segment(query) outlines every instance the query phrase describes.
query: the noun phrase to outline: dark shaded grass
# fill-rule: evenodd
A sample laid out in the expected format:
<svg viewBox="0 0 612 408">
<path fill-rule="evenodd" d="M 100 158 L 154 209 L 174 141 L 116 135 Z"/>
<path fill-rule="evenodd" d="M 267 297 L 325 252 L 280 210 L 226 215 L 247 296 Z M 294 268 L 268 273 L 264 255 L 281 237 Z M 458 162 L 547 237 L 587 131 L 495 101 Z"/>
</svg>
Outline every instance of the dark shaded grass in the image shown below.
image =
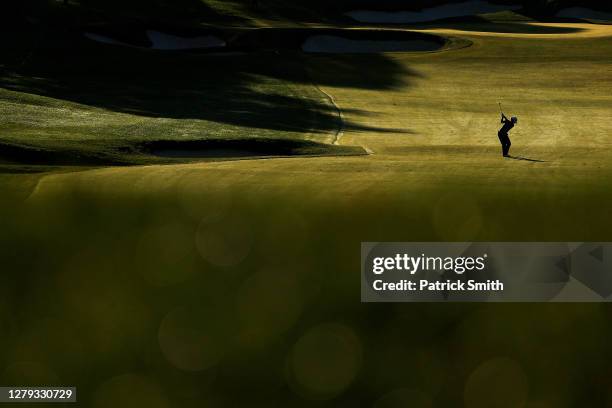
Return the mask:
<svg viewBox="0 0 612 408">
<path fill-rule="evenodd" d="M 130 372 L 150 382 L 172 405 L 197 406 L 204 401 L 211 406 L 306 406 L 310 401 L 287 384 L 293 346 L 309 329 L 325 323 L 339 323 L 353 329 L 362 347 L 360 370 L 350 387 L 321 405 L 345 407 L 373 404 L 390 390 L 409 386 L 428 396 L 436 406 L 446 406 L 463 399 L 466 382 L 482 361 L 501 356 L 517 360 L 527 374 L 529 388 L 537 390 L 537 398 L 595 407 L 607 398 L 604 389 L 610 321 L 608 305 L 361 304 L 359 300 L 359 245 L 361 241 L 437 241 L 460 235 L 466 240 L 517 241 L 524 240 L 561 241 L 606 240 L 612 228 L 604 213 L 611 194 L 603 189 L 569 195 L 545 189 L 536 193 L 498 190 L 485 193 L 476 186 L 399 192 L 374 191 L 357 206 L 350 198 L 334 197 L 317 205 L 305 199 L 317 191 L 314 186 L 297 196 L 258 192 L 257 186 L 237 192 L 190 191 L 188 202 L 182 193 L 102 197 L 68 186 L 61 196 L 17 206 L 3 201 L 0 223 L 0 260 L 5 271 L 1 277 L 3 344 L 0 360 L 10 369 L 2 373 L 3 382 L 25 385 L 70 383 L 79 387 L 79 400 L 89 405 L 99 397 L 100 384 Z M 178 307 L 201 311 L 186 323 L 186 330 L 208 327 L 206 333 L 224 344 L 220 363 L 201 371 L 182 371 L 168 361 L 159 346 L 159 327 L 164 318 Z M 247 244 L 247 256 L 235 265 L 218 267 L 199 256 L 196 246 L 198 230 L 221 234 L 236 254 Z M 481 223 L 478 229 L 466 222 L 463 203 L 476 203 Z M 136 386 L 129 391 L 135 407 L 158 397 Z M 39 374 L 15 364 L 34 350 Z M 248 286 L 262 271 L 271 271 L 269 286 Z M 252 323 L 258 328 L 248 342 L 239 340 Z M 294 318 L 282 319 L 297 301 L 302 305 Z M 316 369 L 325 370 L 326 364 L 313 354 Z M 483 402 L 499 398 L 482 389 Z M 298 286 L 287 286 L 286 277 L 298 280 Z M 555 360 L 555 371 L 542 360 Z M 436 219 L 436 214 L 444 214 L 445 223 Z"/>
<path fill-rule="evenodd" d="M 236 37 L 234 43 L 237 47 L 243 44 L 247 47 L 258 49 L 287 50 L 301 50 L 301 46 L 308 37 L 315 35 L 323 35 L 336 36 L 353 40 L 388 41 L 408 41 L 415 40 L 430 41 L 437 44 L 442 48 L 446 43 L 446 38 L 435 35 L 423 33 L 394 30 L 378 30 L 374 29 L 366 30 L 356 30 L 332 28 L 261 28 L 263 29 L 249 30 L 245 31 Z"/>
<path fill-rule="evenodd" d="M 78 32 L 46 29 L 25 41 L 25 48 L 8 47 L 20 55 L 9 54 L 3 56 L 5 63 L 0 69 L 0 87 L 17 93 L 4 96 L 19 103 L 21 95 L 43 96 L 54 100 L 27 98 L 27 103 L 56 106 L 69 102 L 147 118 L 202 120 L 208 122 L 200 131 L 181 142 L 224 139 L 245 140 L 246 134 L 255 139 L 300 139 L 302 134 L 317 135 L 333 134 L 341 128 L 358 131 L 406 132 L 405 130 L 373 128 L 349 122 L 342 124 L 335 107 L 316 87 L 310 75 L 311 62 L 333 66 L 339 72 L 331 76 L 318 75 L 318 85 L 388 89 L 405 85 L 420 75 L 385 55 L 308 57 L 289 49 L 279 54 L 270 49 L 298 43 L 310 30 L 245 30 L 235 40 L 237 49 L 259 49 L 268 46 L 270 50 L 221 57 L 188 53 L 157 52 L 102 45 L 87 40 Z M 49 129 L 61 136 L 53 139 L 28 136 L 43 130 L 16 123 L 10 124 L 0 156 L 10 162 L 62 165 L 100 165 L 157 163 L 159 158 L 143 156 L 129 157 L 130 152 L 138 154 L 142 143 L 170 141 L 175 130 L 171 127 L 159 128 L 159 134 L 143 133 L 134 127 L 92 129 L 79 123 L 67 121 L 61 125 L 66 129 Z M 381 37 L 396 36 L 441 38 L 422 34 L 374 31 L 370 34 Z M 86 144 L 78 143 L 79 132 L 97 133 L 100 138 Z M 366 115 L 371 112 L 355 112 L 348 108 L 344 111 Z M 236 127 L 248 129 L 238 136 Z"/>
<path fill-rule="evenodd" d="M 143 151 L 156 156 L 163 157 L 186 158 L 205 158 L 216 159 L 246 157 L 263 157 L 296 156 L 304 155 L 310 156 L 367 154 L 363 148 L 356 146 L 341 146 L 318 143 L 310 141 L 261 139 L 241 139 L 233 140 L 211 139 L 200 141 L 175 141 L 171 140 L 146 142 L 139 146 Z"/>
<path fill-rule="evenodd" d="M 13 173 L 28 173 L 48 170 L 50 166 L 113 166 L 151 164 L 174 164 L 181 162 L 199 160 L 227 160 L 239 158 L 261 158 L 270 157 L 360 155 L 367 154 L 363 148 L 358 146 L 340 146 L 304 140 L 262 139 L 239 139 L 175 140 L 158 140 L 129 144 L 125 142 L 98 149 L 81 150 L 69 150 L 61 148 L 51 149 L 44 149 L 34 146 L 5 143 L 0 143 L 0 172 Z M 31 166 L 41 166 L 39 170 Z"/>
</svg>

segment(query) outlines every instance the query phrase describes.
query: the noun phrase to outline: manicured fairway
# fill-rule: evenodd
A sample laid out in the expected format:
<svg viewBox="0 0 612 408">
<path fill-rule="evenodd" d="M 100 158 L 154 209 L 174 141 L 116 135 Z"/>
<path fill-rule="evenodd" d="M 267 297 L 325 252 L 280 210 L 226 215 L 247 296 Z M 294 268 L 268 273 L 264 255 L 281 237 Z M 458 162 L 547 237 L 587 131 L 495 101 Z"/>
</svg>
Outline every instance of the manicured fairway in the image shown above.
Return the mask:
<svg viewBox="0 0 612 408">
<path fill-rule="evenodd" d="M 268 139 L 333 141 L 341 128 L 337 146 L 364 146 L 371 155 L 224 160 L 164 165 L 120 166 L 41 168 L 30 163 L 3 165 L 0 185 L 7 198 L 0 205 L 0 257 L 4 270 L 0 282 L 0 344 L 5 368 L 0 383 L 77 384 L 80 401 L 90 406 L 285 407 L 430 406 L 561 406 L 605 406 L 612 396 L 601 392 L 609 383 L 610 309 L 604 305 L 360 304 L 360 241 L 593 241 L 610 239 L 612 190 L 612 121 L 612 26 L 580 24 L 536 26 L 505 24 L 499 33 L 493 24 L 420 29 L 470 40 L 473 46 L 436 52 L 375 55 L 266 55 L 279 69 L 245 69 L 240 88 L 234 88 L 233 112 L 218 110 L 223 98 L 203 102 L 215 115 L 200 112 L 197 118 L 164 117 L 162 109 L 173 108 L 176 117 L 185 105 L 154 98 L 148 115 L 129 110 L 141 104 L 120 97 L 121 107 L 113 106 L 112 91 L 103 107 L 90 94 L 46 95 L 2 89 L 3 103 L 23 103 L 23 116 L 11 131 L 4 120 L 5 139 L 50 145 L 64 134 L 61 113 L 78 114 L 82 121 L 68 123 L 76 143 L 91 144 L 92 158 L 127 157 L 120 134 L 146 142 L 156 128 L 185 140 L 206 134 L 207 127 L 239 140 L 259 133 Z M 511 133 L 513 158 L 501 158 L 498 102 L 520 121 Z M 190 102 L 205 98 L 205 89 L 224 87 L 207 78 L 194 98 L 187 83 L 182 89 Z M 42 120 L 53 125 L 53 135 L 40 134 Z M 275 93 L 273 100 L 252 98 L 254 88 L 258 94 Z M 224 64 L 246 61 L 244 55 L 224 58 Z M 244 105 L 263 116 L 247 116 L 240 114 Z M 274 105 L 285 100 L 288 105 L 276 116 Z M 342 112 L 344 126 L 340 127 L 333 101 Z M 104 144 L 86 129 L 98 129 Z M 136 88 L 147 103 L 147 87 Z"/>
<path fill-rule="evenodd" d="M 413 54 L 389 54 L 385 60 L 366 56 L 336 57 L 307 57 L 307 69 L 314 80 L 335 99 L 345 118 L 357 129 L 346 128 L 339 144 L 364 146 L 375 153 L 367 157 L 341 158 L 257 160 L 141 168 L 113 168 L 42 177 L 30 200 L 44 199 L 46 192 L 73 184 L 95 184 L 96 190 L 132 194 L 166 191 L 179 184 L 186 189 L 193 181 L 195 190 L 204 179 L 208 189 L 278 194 L 283 193 L 290 197 L 307 196 L 309 206 L 331 206 L 352 199 L 357 210 L 364 201 L 384 200 L 385 204 L 398 205 L 409 215 L 416 197 L 432 191 L 448 191 L 463 196 L 473 207 L 482 229 L 476 236 L 486 231 L 514 235 L 518 226 L 530 225 L 536 233 L 545 234 L 548 229 L 534 227 L 534 222 L 556 229 L 566 228 L 568 235 L 581 232 L 583 223 L 592 224 L 591 234 L 604 226 L 592 217 L 580 221 L 561 212 L 566 199 L 585 200 L 583 208 L 606 207 L 602 200 L 591 198 L 608 192 L 612 174 L 609 146 L 612 75 L 610 71 L 612 45 L 609 26 L 583 25 L 565 25 L 579 31 L 575 34 L 507 34 L 451 31 L 475 42 L 472 47 L 435 53 Z M 519 125 L 510 133 L 513 144 L 511 154 L 528 160 L 505 159 L 501 156 L 496 134 L 499 127 L 498 101 L 502 102 L 506 113 L 519 116 Z M 529 204 L 529 208 L 513 207 L 507 198 Z M 465 220 L 450 220 L 449 230 L 457 230 L 451 225 Z M 429 206 L 434 210 L 441 195 Z M 349 62 L 360 69 L 346 66 Z"/>
</svg>

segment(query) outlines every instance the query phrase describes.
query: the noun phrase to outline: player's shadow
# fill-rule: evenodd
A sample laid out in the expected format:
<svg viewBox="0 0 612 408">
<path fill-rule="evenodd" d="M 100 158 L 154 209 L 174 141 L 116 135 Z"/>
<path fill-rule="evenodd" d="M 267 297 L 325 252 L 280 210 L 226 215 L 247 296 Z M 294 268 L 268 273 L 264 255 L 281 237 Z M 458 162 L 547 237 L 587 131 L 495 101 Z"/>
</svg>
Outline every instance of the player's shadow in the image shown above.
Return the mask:
<svg viewBox="0 0 612 408">
<path fill-rule="evenodd" d="M 535 159 L 519 156 L 511 156 L 511 155 L 506 157 L 516 160 L 526 161 L 533 162 L 545 163 L 548 161 L 543 160 Z"/>
</svg>

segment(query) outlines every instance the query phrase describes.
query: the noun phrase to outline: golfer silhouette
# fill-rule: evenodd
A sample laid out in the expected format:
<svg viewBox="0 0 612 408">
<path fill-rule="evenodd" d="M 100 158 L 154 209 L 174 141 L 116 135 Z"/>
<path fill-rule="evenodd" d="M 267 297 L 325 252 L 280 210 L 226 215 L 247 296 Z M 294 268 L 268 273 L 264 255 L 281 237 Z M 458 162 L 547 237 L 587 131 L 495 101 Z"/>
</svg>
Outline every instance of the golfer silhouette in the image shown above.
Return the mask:
<svg viewBox="0 0 612 408">
<path fill-rule="evenodd" d="M 501 122 L 503 125 L 501 129 L 499 130 L 498 135 L 502 148 L 502 153 L 504 157 L 509 157 L 509 150 L 511 146 L 511 142 L 508 133 L 516 124 L 518 120 L 516 117 L 511 117 L 510 120 L 501 112 Z"/>
</svg>

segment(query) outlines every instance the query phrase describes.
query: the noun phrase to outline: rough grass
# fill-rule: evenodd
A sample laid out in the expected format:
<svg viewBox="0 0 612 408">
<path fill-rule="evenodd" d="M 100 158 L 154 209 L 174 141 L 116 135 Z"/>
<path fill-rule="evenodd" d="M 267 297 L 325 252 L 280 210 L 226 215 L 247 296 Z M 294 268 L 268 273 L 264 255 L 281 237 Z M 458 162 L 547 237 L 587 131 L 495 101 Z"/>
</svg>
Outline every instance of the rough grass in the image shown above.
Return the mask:
<svg viewBox="0 0 612 408">
<path fill-rule="evenodd" d="M 342 121 L 329 96 L 319 89 L 306 68 L 308 57 L 298 52 L 303 41 L 312 33 L 344 35 L 350 38 L 401 39 L 422 39 L 434 41 L 447 48 L 461 46 L 460 42 L 433 35 L 401 31 L 286 28 L 282 29 L 230 30 L 218 34 L 230 38 L 227 52 L 212 53 L 162 52 L 100 44 L 85 39 L 79 30 L 63 34 L 52 31 L 39 33 L 38 38 L 26 43 L 20 55 L 5 60 L 0 73 L 0 112 L 5 119 L 0 124 L 0 160 L 11 165 L 97 165 L 146 164 L 181 161 L 179 157 L 172 159 L 151 154 L 145 147 L 156 143 L 173 142 L 186 144 L 210 141 L 217 143 L 252 139 L 264 142 L 257 151 L 268 156 L 331 154 L 349 154 L 359 150 L 331 144 L 342 127 L 354 127 L 351 122 Z M 95 29 L 120 35 L 121 40 L 142 36 L 146 26 L 136 25 L 96 25 Z M 374 54 L 367 58 L 392 74 L 395 66 L 386 56 Z M 293 141 L 296 147 L 288 149 L 274 142 Z M 328 83 L 336 83 L 344 79 L 329 77 Z M 63 42 L 72 44 L 70 48 L 57 46 Z"/>
<path fill-rule="evenodd" d="M 330 144 L 341 124 L 335 109 L 327 97 L 315 87 L 296 57 L 282 58 L 273 54 L 206 57 L 157 54 L 134 50 L 120 50 L 89 44 L 88 52 L 69 55 L 61 52 L 55 57 L 68 59 L 59 65 L 53 63 L 53 53 L 27 60 L 25 66 L 4 68 L 0 75 L 0 113 L 3 118 L 0 127 L 1 159 L 10 162 L 47 165 L 73 158 L 73 164 L 139 164 L 160 162 L 159 158 L 147 155 L 138 148 L 147 142 L 166 141 L 188 142 L 192 141 L 245 139 L 310 141 Z M 95 57 L 96 47 L 101 54 L 129 67 L 123 71 L 107 59 Z"/>
<path fill-rule="evenodd" d="M 610 135 L 612 41 L 607 28 L 571 25 L 581 31 L 561 35 L 487 32 L 476 25 L 468 31 L 447 30 L 473 41 L 473 47 L 422 55 L 310 57 L 304 63 L 309 76 L 336 100 L 350 124 L 339 143 L 369 147 L 373 156 L 230 161 L 169 166 L 114 167 L 61 174 L 2 174 L 4 191 L 12 187 L 25 204 L 3 203 L 0 242 L 3 268 L 0 303 L 5 384 L 76 384 L 82 397 L 93 405 L 168 406 L 306 406 L 316 400 L 333 407 L 383 406 L 391 400 L 403 406 L 422 400 L 424 406 L 454 406 L 468 396 L 473 406 L 492 406 L 501 401 L 517 401 L 517 405 L 602 406 L 609 402 L 607 349 L 611 333 L 609 306 L 601 305 L 359 305 L 359 242 L 364 241 L 515 241 L 555 241 L 610 240 L 612 221 L 608 215 L 612 194 L 612 157 Z M 507 113 L 519 116 L 519 125 L 512 132 L 512 154 L 541 161 L 502 159 L 497 139 L 500 99 Z M 504 384 L 489 382 L 487 372 L 498 373 Z M 122 116 L 115 107 L 105 114 Z"/>
</svg>

